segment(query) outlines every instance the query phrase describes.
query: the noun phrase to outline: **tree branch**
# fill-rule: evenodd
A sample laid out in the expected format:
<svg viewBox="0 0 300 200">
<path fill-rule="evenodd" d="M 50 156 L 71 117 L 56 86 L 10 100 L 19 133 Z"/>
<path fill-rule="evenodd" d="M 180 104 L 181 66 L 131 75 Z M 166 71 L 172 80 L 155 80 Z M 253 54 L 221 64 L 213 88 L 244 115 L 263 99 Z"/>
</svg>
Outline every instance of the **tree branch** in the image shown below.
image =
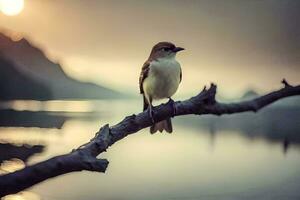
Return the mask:
<svg viewBox="0 0 300 200">
<path fill-rule="evenodd" d="M 128 116 L 123 120 L 114 126 L 104 125 L 89 142 L 72 151 L 71 153 L 55 157 L 50 159 L 25 168 L 18 171 L 0 176 L 0 196 L 19 192 L 33 185 L 43 181 L 49 178 L 76 171 L 89 170 L 87 171 L 105 172 L 109 162 L 105 159 L 97 159 L 96 157 L 116 142 L 129 135 L 137 132 L 142 129 L 152 125 L 152 121 L 147 111 L 134 115 Z M 300 86 L 292 86 L 283 78 L 284 88 L 256 98 L 252 100 L 235 103 L 218 103 L 215 98 L 217 86 L 212 83 L 209 89 L 204 88 L 199 94 L 187 100 L 175 102 L 176 114 L 173 116 L 173 107 L 169 103 L 160 105 L 154 108 L 155 123 L 170 117 L 193 114 L 199 115 L 212 114 L 216 115 L 229 114 L 251 111 L 255 112 L 264 107 L 280 99 L 291 96 L 300 95 Z"/>
</svg>

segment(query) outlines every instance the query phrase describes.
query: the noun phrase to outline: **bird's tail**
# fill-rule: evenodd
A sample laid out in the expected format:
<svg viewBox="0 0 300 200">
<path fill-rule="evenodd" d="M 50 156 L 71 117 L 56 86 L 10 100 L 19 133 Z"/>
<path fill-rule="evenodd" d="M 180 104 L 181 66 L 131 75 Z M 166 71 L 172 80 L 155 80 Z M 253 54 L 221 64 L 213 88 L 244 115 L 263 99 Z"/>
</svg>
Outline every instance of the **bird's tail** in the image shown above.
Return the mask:
<svg viewBox="0 0 300 200">
<path fill-rule="evenodd" d="M 172 133 L 173 130 L 172 125 L 171 118 L 168 118 L 168 119 L 161 121 L 157 123 L 150 127 L 150 133 L 153 134 L 157 132 L 157 131 L 162 132 L 164 130 L 169 133 Z"/>
<path fill-rule="evenodd" d="M 173 130 L 172 125 L 171 118 L 168 118 L 168 119 L 161 121 L 157 123 L 156 123 L 150 127 L 150 133 L 153 134 L 157 132 L 158 131 L 162 132 L 164 130 L 169 133 L 172 133 Z M 143 96 L 143 109 L 144 111 L 148 108 L 148 104 L 146 99 L 144 95 Z"/>
</svg>

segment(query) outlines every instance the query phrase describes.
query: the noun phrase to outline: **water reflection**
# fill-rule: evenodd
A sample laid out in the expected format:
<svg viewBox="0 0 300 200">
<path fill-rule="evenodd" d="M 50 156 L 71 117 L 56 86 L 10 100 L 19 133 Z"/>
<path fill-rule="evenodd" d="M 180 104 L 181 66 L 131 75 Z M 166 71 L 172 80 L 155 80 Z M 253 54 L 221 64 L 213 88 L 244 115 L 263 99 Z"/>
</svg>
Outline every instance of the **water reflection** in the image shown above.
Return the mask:
<svg viewBox="0 0 300 200">
<path fill-rule="evenodd" d="M 50 128 L 54 128 L 61 129 L 63 125 L 67 119 L 65 116 L 57 115 L 53 115 L 47 112 L 40 111 L 40 112 L 25 111 L 5 110 L 0 110 L 0 126 L 5 127 L 29 127 Z"/>
<path fill-rule="evenodd" d="M 15 158 L 19 159 L 25 162 L 26 163 L 29 158 L 35 154 L 43 152 L 44 148 L 44 146 L 42 145 L 35 145 L 23 144 L 19 145 L 7 143 L 0 143 L 0 165 L 3 161 L 7 160 L 11 160 L 9 159 Z"/>
<path fill-rule="evenodd" d="M 93 113 L 67 112 L 44 111 L 19 111 L 11 109 L 7 109 L 3 110 L 0 110 L 0 127 L 29 127 L 48 128 L 52 128 L 61 129 L 65 122 L 73 118 L 90 119 L 97 117 L 99 117 L 97 113 Z"/>
<path fill-rule="evenodd" d="M 5 196 L 2 200 L 39 200 L 41 199 L 39 195 L 35 193 L 26 191 L 22 192 L 21 192 L 17 194 L 9 195 Z"/>
<path fill-rule="evenodd" d="M 215 200 L 234 199 L 285 199 L 291 200 L 300 198 L 299 190 L 300 184 L 300 137 L 299 133 L 300 109 L 296 107 L 268 107 L 257 114 L 248 113 L 218 117 L 214 116 L 187 116 L 174 118 L 174 134 L 160 134 L 150 135 L 147 128 L 115 144 L 103 156 L 111 162 L 105 174 L 92 173 L 88 172 L 73 173 L 48 180 L 28 190 L 41 195 L 41 199 L 176 199 L 211 199 Z M 85 109 L 80 108 L 84 114 L 63 113 L 65 120 L 60 129 L 55 128 L 16 128 L 12 127 L 0 128 L 0 139 L 10 143 L 38 145 L 47 145 L 43 152 L 33 154 L 27 158 L 27 162 L 31 164 L 57 155 L 70 152 L 74 148 L 89 140 L 103 123 L 115 124 L 130 114 L 140 112 L 142 106 L 140 101 L 131 100 L 130 102 L 124 101 L 94 102 L 89 107 L 85 101 Z M 53 112 L 59 115 L 58 111 L 53 108 Z M 92 113 L 92 117 L 88 117 L 88 113 Z M 8 152 L 6 148 L 0 152 Z M 81 106 L 77 103 L 77 110 Z M 65 188 L 58 191 L 57 188 Z"/>
<path fill-rule="evenodd" d="M 6 160 L 1 163 L 0 164 L 0 174 L 5 174 L 13 172 L 21 169 L 25 167 L 25 163 L 21 160 L 16 158 L 12 158 L 11 160 Z"/>
<path fill-rule="evenodd" d="M 232 115 L 225 115 L 221 117 L 214 116 L 190 117 L 183 117 L 180 119 L 176 119 L 178 124 L 192 128 L 200 130 L 207 130 L 211 136 L 211 140 L 214 140 L 216 137 L 216 132 L 223 130 L 238 132 L 250 140 L 257 139 L 264 139 L 271 143 L 275 142 L 278 143 L 282 143 L 283 148 L 283 152 L 286 153 L 291 145 L 300 146 L 300 107 L 270 107 L 264 109 L 260 112 L 256 113 L 244 113 Z M 215 142 L 211 141 L 212 145 Z"/>
</svg>

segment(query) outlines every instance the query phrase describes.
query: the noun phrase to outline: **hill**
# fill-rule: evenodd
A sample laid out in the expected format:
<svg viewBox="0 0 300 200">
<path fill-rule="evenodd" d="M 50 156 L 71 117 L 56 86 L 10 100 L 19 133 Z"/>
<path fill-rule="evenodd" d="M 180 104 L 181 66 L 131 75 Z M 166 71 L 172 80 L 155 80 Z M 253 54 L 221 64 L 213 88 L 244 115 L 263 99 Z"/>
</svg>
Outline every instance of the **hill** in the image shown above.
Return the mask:
<svg viewBox="0 0 300 200">
<path fill-rule="evenodd" d="M 49 99 L 52 97 L 50 89 L 49 89 L 43 84 L 24 75 L 17 70 L 18 69 L 14 67 L 14 64 L 7 60 L 0 54 L 0 99 L 2 100 L 19 99 L 31 99 L 42 100 Z"/>
<path fill-rule="evenodd" d="M 36 47 L 24 38 L 18 41 L 14 41 L 9 37 L 1 33 L 0 34 L 0 50 L 1 60 L 0 67 L 1 72 L 5 71 L 6 79 L 1 79 L 0 82 L 1 86 L 0 97 L 7 99 L 19 99 L 24 97 L 26 99 L 37 99 L 41 98 L 52 99 L 92 99 L 115 98 L 120 96 L 120 93 L 114 91 L 104 87 L 91 83 L 78 81 L 68 76 L 64 71 L 60 64 L 54 62 L 48 59 L 42 50 Z M 27 92 L 25 96 L 18 93 L 24 88 L 31 89 L 33 92 Z M 10 91 L 10 96 L 3 97 L 7 92 Z M 16 92 L 11 92 L 12 88 Z M 20 84 L 24 81 L 24 85 Z M 21 78 L 15 78 L 17 77 L 23 77 Z M 11 86 L 15 83 L 15 86 Z M 6 91 L 5 93 L 1 91 Z"/>
</svg>

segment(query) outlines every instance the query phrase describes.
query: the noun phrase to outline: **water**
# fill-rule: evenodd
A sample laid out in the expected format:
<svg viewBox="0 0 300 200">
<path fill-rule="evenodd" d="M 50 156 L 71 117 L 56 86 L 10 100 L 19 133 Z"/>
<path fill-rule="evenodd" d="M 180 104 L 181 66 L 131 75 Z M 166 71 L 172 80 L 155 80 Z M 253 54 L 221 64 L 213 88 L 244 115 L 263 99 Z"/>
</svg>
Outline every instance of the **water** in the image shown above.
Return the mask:
<svg viewBox="0 0 300 200">
<path fill-rule="evenodd" d="M 185 116 L 174 119 L 174 133 L 150 135 L 148 129 L 143 130 L 116 143 L 101 157 L 109 159 L 110 163 L 106 173 L 86 172 L 76 172 L 50 179 L 16 195 L 7 196 L 3 199 L 43 199 L 47 200 L 82 199 L 150 199 L 202 199 L 206 200 L 249 199 L 300 199 L 300 171 L 300 109 L 293 107 L 280 107 L 272 106 L 257 114 L 249 113 L 218 117 L 212 116 Z M 0 150 L 1 174 L 24 167 L 25 163 L 31 164 L 68 152 L 86 142 L 106 123 L 113 125 L 121 120 L 127 115 L 139 112 L 142 106 L 141 101 L 131 100 L 117 100 L 113 101 L 71 102 L 52 101 L 48 102 L 10 102 L 2 105 L 3 108 L 13 108 L 20 111 L 0 111 Z M 38 112 L 23 112 L 24 109 Z"/>
</svg>

